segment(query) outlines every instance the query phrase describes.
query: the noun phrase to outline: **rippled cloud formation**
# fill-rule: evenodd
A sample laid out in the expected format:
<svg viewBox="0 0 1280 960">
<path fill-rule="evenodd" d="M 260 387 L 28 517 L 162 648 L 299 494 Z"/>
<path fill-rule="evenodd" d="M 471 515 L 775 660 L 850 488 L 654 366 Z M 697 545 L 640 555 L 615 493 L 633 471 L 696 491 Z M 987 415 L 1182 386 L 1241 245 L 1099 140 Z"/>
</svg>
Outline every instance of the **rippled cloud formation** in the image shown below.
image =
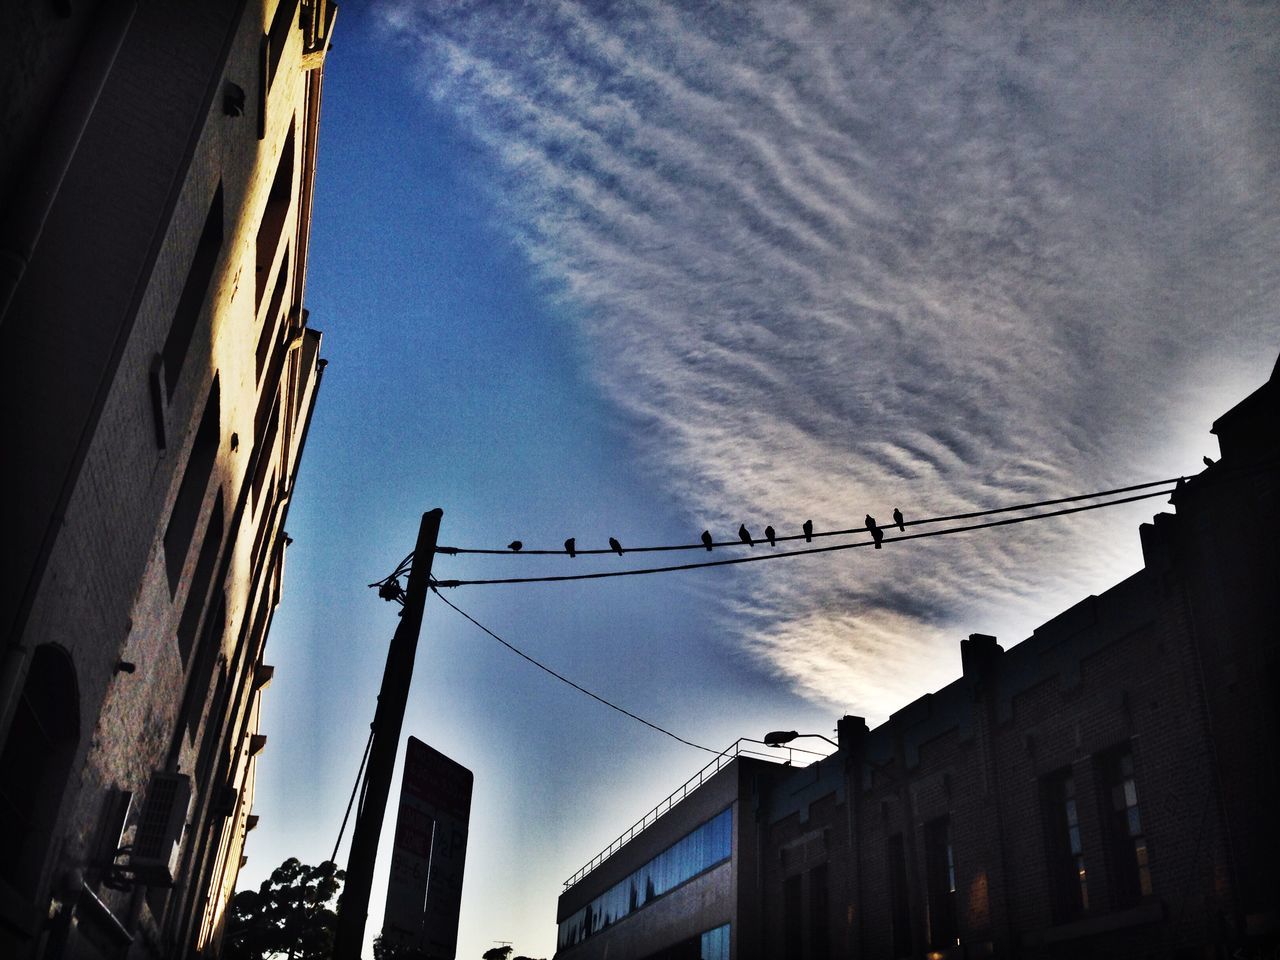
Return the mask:
<svg viewBox="0 0 1280 960">
<path fill-rule="evenodd" d="M 386 2 L 377 11 L 388 41 L 409 49 L 422 94 L 450 111 L 498 162 L 504 223 L 575 310 L 599 389 L 634 425 L 638 446 L 690 513 L 690 541 L 706 525 L 728 540 L 740 522 L 794 534 L 808 517 L 819 529 L 855 525 L 868 510 L 886 524 L 895 504 L 912 517 L 1062 495 L 1190 471 L 1186 438 L 1204 438 L 1216 401 L 1254 387 L 1275 357 L 1280 223 L 1280 9 L 1270 5 L 1108 4 Z M 954 641 L 972 629 L 1024 629 L 1137 568 L 1135 524 L 1104 511 L 992 533 L 761 566 L 720 601 L 725 631 L 809 696 L 874 718 L 958 672 Z"/>
</svg>

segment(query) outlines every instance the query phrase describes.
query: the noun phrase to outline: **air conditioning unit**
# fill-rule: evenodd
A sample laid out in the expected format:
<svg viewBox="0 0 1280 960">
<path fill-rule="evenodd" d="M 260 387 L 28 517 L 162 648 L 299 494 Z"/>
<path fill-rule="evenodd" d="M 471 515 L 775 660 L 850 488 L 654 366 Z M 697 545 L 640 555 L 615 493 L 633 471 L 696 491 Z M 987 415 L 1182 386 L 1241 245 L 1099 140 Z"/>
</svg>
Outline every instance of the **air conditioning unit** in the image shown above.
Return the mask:
<svg viewBox="0 0 1280 960">
<path fill-rule="evenodd" d="M 157 771 L 152 776 L 147 792 L 145 802 L 137 827 L 129 864 L 137 882 L 152 886 L 172 886 L 177 875 L 182 840 L 192 798 L 191 781 L 186 774 Z"/>
</svg>

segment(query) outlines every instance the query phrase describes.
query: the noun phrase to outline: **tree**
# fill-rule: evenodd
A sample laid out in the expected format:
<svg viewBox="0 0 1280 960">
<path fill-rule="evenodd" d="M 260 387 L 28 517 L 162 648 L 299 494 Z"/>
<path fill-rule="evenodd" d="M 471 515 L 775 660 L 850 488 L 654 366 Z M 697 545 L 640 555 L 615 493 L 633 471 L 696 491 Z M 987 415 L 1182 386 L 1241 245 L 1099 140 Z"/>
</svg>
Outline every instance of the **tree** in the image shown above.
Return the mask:
<svg viewBox="0 0 1280 960">
<path fill-rule="evenodd" d="M 225 960 L 263 960 L 281 956 L 296 960 L 327 960 L 331 956 L 337 917 L 335 905 L 345 875 L 332 861 L 326 861 L 314 867 L 303 864 L 296 858 L 288 858 L 255 891 L 242 891 L 234 897 L 224 939 L 222 955 Z"/>
<path fill-rule="evenodd" d="M 482 960 L 509 960 L 513 951 L 512 946 L 503 946 L 495 947 L 485 951 L 482 955 Z"/>
</svg>

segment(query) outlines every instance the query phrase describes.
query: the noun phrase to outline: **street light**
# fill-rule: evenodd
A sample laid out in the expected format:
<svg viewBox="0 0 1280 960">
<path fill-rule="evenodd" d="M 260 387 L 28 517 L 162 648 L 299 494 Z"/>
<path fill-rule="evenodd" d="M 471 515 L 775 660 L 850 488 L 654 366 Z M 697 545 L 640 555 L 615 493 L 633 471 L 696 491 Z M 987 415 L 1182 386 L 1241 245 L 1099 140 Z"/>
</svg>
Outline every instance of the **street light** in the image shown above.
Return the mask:
<svg viewBox="0 0 1280 960">
<path fill-rule="evenodd" d="M 824 735 L 816 734 L 802 734 L 795 731 L 774 731 L 764 735 L 763 742 L 769 747 L 779 747 L 795 739 L 803 737 L 814 737 L 822 739 L 839 749 L 839 744 Z"/>
</svg>

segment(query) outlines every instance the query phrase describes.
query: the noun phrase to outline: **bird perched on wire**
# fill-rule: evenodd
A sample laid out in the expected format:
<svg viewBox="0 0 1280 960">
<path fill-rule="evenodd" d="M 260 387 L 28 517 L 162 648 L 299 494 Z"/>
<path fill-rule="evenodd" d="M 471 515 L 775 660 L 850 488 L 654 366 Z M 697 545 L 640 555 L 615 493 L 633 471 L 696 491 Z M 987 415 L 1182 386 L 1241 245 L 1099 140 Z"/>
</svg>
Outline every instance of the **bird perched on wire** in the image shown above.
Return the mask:
<svg viewBox="0 0 1280 960">
<path fill-rule="evenodd" d="M 866 529 L 872 534 L 874 542 L 875 549 L 882 549 L 883 533 L 872 516 L 868 514 L 864 518 Z"/>
<path fill-rule="evenodd" d="M 770 525 L 765 527 L 765 535 L 771 546 L 776 546 L 776 534 L 774 528 Z"/>
<path fill-rule="evenodd" d="M 624 551 L 620 543 L 616 538 L 610 537 L 608 541 L 611 549 L 620 556 L 622 556 Z"/>
<path fill-rule="evenodd" d="M 520 540 L 513 540 L 508 546 L 509 549 L 514 552 L 518 552 L 522 549 L 523 545 Z"/>
<path fill-rule="evenodd" d="M 740 540 L 748 545 L 754 546 L 754 542 L 748 530 L 743 523 L 740 527 L 738 532 Z"/>
<path fill-rule="evenodd" d="M 1208 456 L 1203 456 L 1202 459 L 1206 467 L 1212 467 L 1215 463 L 1214 459 Z"/>
<path fill-rule="evenodd" d="M 701 541 L 707 551 L 711 552 L 713 548 L 713 538 L 708 530 L 704 530 L 701 535 Z"/>
<path fill-rule="evenodd" d="M 806 520 L 802 526 L 802 528 L 806 542 L 812 542 L 813 524 L 811 520 Z"/>
<path fill-rule="evenodd" d="M 576 538 L 571 537 L 564 541 L 564 547 L 569 556 L 572 558 L 576 556 Z"/>
<path fill-rule="evenodd" d="M 893 514 L 893 519 L 895 523 L 900 531 L 905 531 L 904 521 L 904 517 L 900 509 L 895 507 Z"/>
</svg>

